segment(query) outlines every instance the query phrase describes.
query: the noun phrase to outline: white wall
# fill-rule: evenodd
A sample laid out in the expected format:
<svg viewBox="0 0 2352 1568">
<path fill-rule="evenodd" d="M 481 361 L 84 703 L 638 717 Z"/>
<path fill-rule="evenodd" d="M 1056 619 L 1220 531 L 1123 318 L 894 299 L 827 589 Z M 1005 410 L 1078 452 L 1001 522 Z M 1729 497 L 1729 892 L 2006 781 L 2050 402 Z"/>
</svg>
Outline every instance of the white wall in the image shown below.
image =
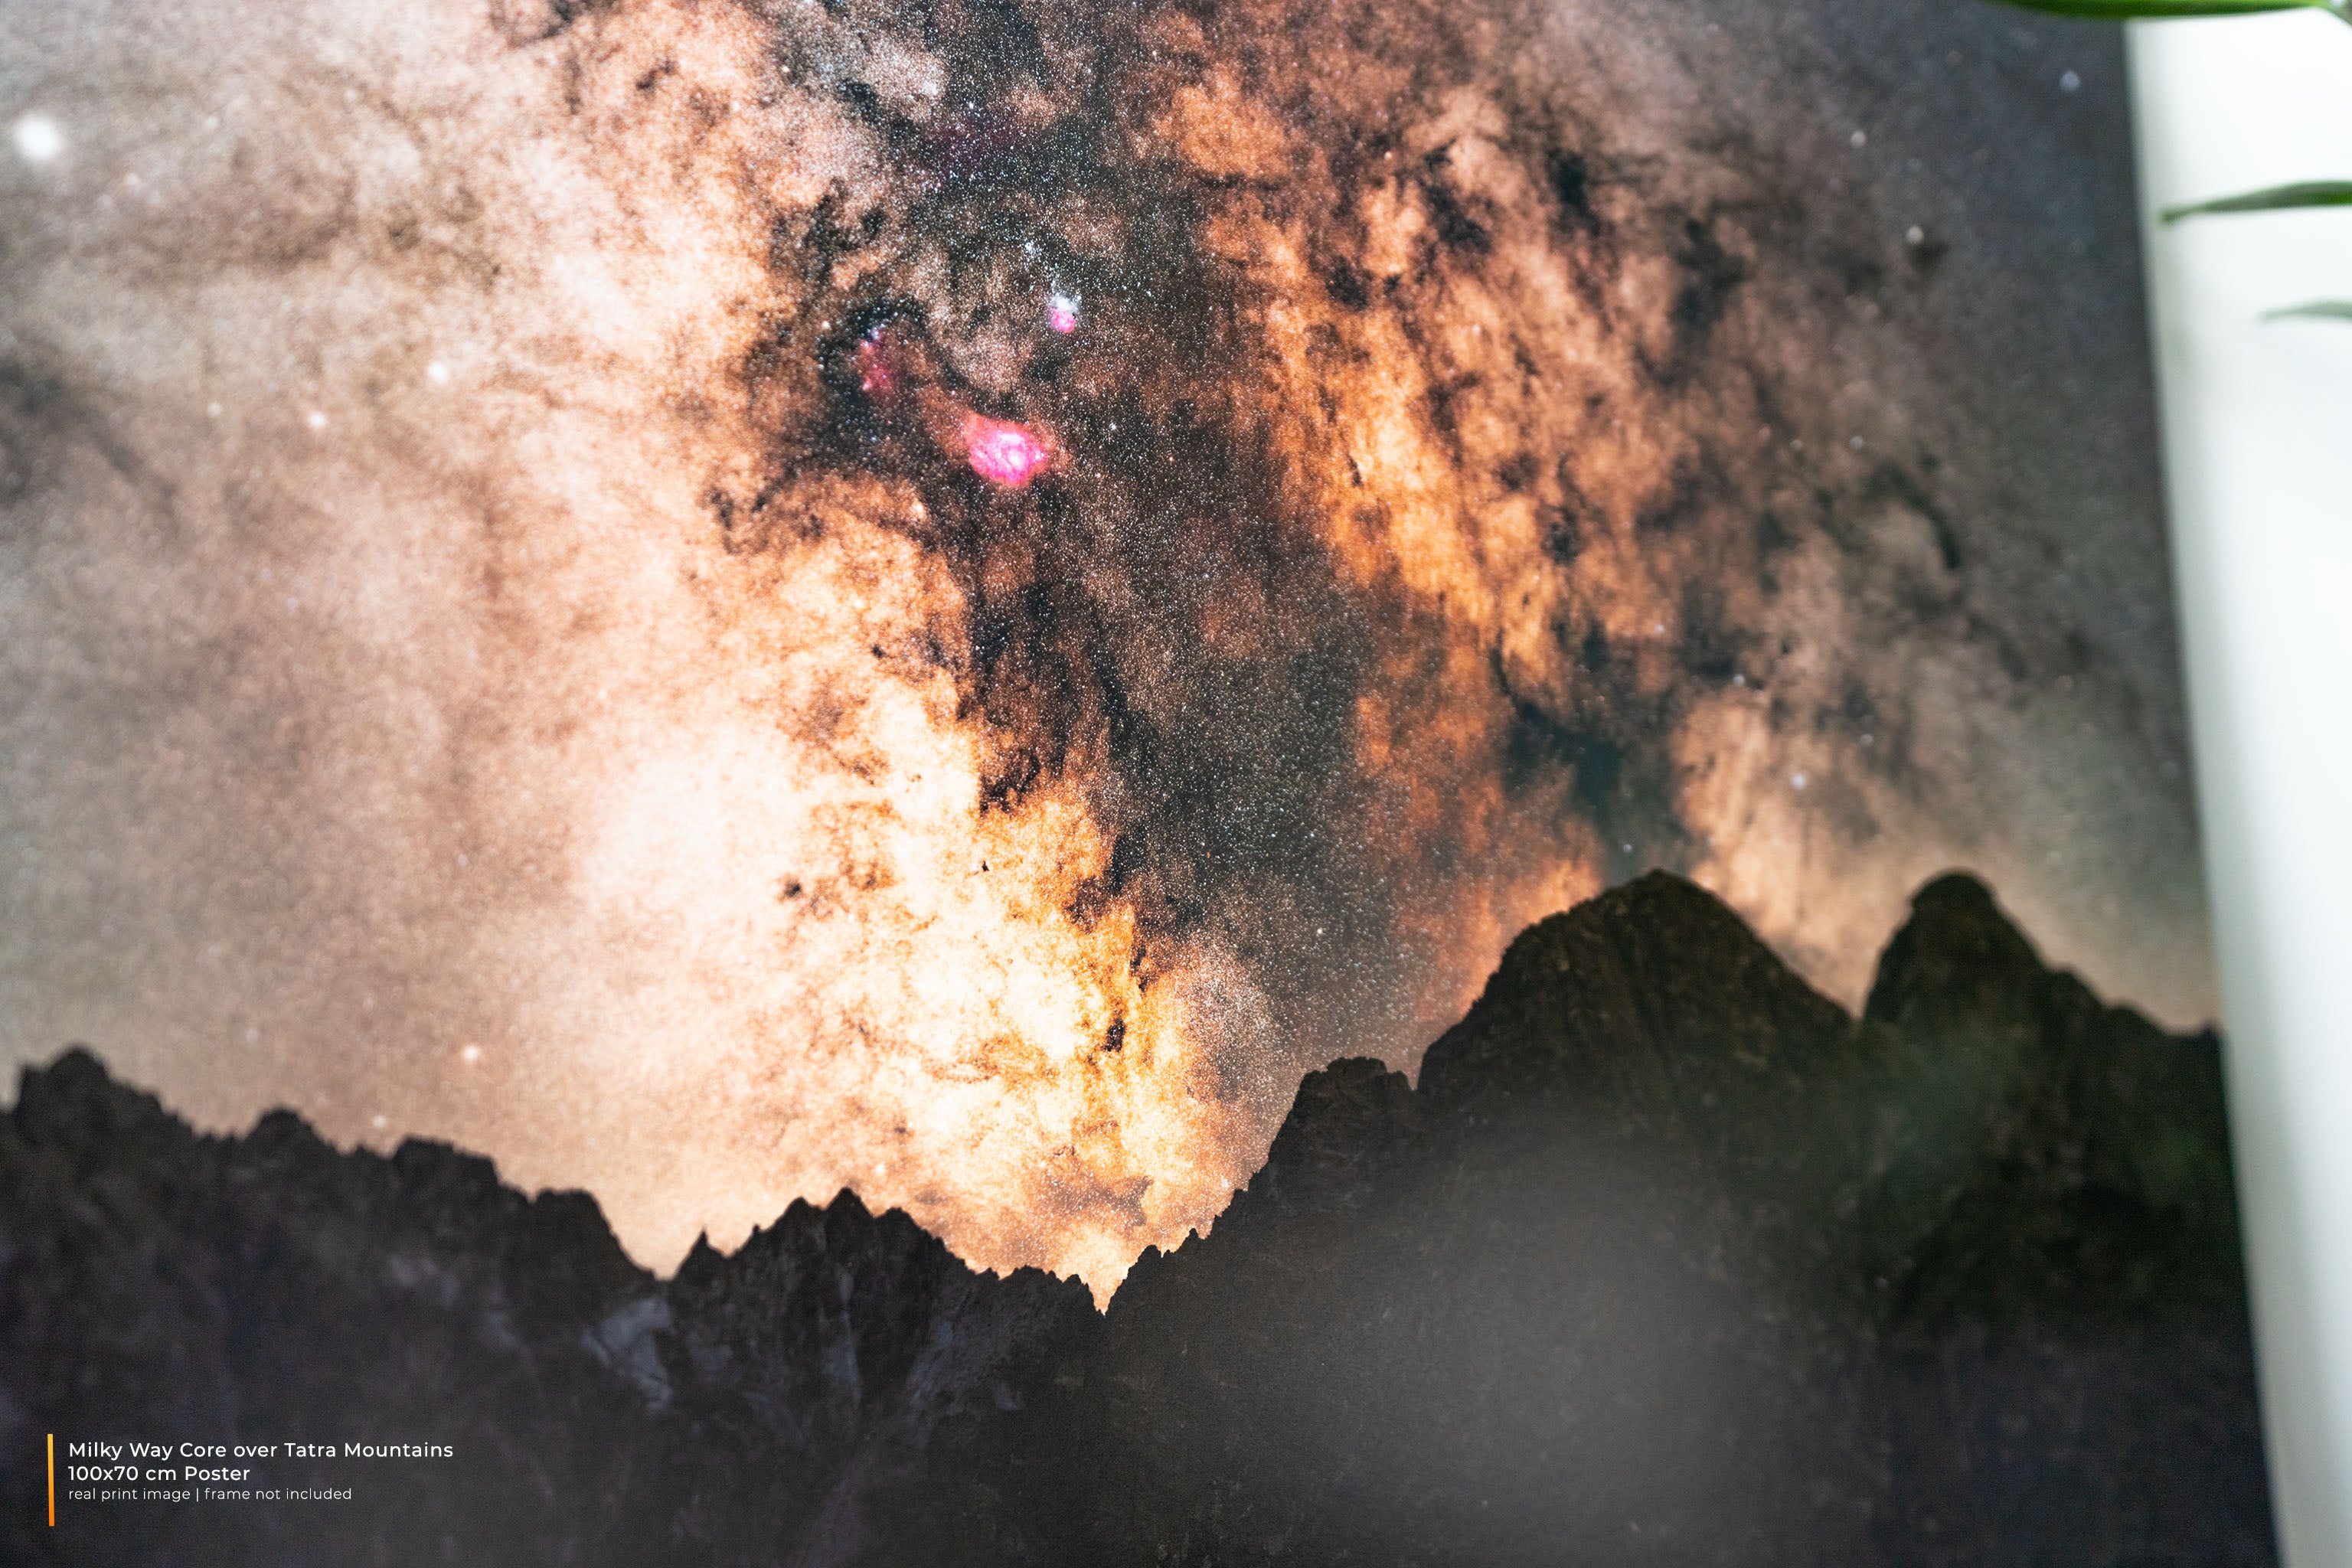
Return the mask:
<svg viewBox="0 0 2352 1568">
<path fill-rule="evenodd" d="M 2248 1225 L 2265 1417 L 2284 1546 L 2294 1568 L 2352 1565 L 2352 1006 L 2343 984 L 2352 974 L 2352 322 L 2260 322 L 2263 309 L 2326 297 L 2352 300 L 2352 210 L 2204 218 L 2149 229 L 2149 259 L 2192 719 L 2219 942 L 2240 1180 Z M 2306 178 L 2352 178 L 2352 28 L 2320 15 L 2136 25 L 2132 43 L 2145 196 L 2151 206 Z"/>
</svg>

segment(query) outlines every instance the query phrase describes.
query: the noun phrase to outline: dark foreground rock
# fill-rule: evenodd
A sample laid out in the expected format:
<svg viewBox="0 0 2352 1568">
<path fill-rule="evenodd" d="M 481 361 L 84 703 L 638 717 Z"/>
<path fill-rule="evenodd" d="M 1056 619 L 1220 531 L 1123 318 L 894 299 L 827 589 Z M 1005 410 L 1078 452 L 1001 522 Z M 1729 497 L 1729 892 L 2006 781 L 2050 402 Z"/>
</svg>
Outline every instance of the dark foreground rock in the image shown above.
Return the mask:
<svg viewBox="0 0 2352 1568">
<path fill-rule="evenodd" d="M 2168 1036 L 2043 966 L 1979 886 L 1955 877 L 1924 890 L 1857 1022 L 1803 985 L 1710 895 L 1654 875 L 1523 933 L 1467 1017 L 1429 1050 L 1417 1090 L 1369 1060 L 1309 1076 L 1265 1165 L 1208 1237 L 1144 1258 L 1102 1316 L 1076 1282 L 972 1274 L 902 1214 L 798 1205 L 730 1258 L 700 1249 L 666 1283 L 630 1264 L 586 1196 L 505 1189 L 487 1162 L 421 1142 L 388 1157 L 333 1151 L 285 1112 L 236 1139 L 202 1138 L 79 1050 L 29 1073 L 0 1134 L 0 1559 L 23 1563 L 1200 1564 L 2260 1564 L 2273 1562 L 2215 1040 Z M 455 1458 L 257 1461 L 257 1485 L 352 1487 L 352 1501 L 65 1503 L 54 1531 L 37 1510 L 47 1432 L 67 1439 L 446 1443 Z"/>
</svg>

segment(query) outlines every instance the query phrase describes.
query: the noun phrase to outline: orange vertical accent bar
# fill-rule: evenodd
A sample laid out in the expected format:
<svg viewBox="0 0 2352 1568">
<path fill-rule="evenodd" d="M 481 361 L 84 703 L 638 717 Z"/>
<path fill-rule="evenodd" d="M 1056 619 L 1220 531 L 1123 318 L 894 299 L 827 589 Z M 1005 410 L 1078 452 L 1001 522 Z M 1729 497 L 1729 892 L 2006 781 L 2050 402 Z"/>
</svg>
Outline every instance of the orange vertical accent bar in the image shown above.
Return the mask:
<svg viewBox="0 0 2352 1568">
<path fill-rule="evenodd" d="M 47 1492 L 48 1527 L 54 1528 L 56 1523 L 55 1468 L 55 1442 L 54 1434 L 47 1434 Z"/>
</svg>

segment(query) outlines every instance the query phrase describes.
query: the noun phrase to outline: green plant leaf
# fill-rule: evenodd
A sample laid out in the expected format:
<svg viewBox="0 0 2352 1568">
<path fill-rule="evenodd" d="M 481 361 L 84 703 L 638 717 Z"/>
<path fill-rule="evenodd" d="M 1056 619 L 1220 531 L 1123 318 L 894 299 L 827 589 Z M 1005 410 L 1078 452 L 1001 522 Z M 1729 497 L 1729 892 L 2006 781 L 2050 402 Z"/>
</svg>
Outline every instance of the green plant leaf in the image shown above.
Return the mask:
<svg viewBox="0 0 2352 1568">
<path fill-rule="evenodd" d="M 2168 224 L 2190 216 L 2352 205 L 2352 181 L 2335 180 L 2296 183 L 2267 188 L 2243 194 L 2165 208 L 2160 216 Z"/>
<path fill-rule="evenodd" d="M 2263 319 L 2267 321 L 2286 319 L 2327 319 L 2352 321 L 2352 300 L 2322 300 L 2266 311 Z"/>
<path fill-rule="evenodd" d="M 2109 20 L 2179 18 L 2238 16 L 2296 9 L 2323 10 L 2352 22 L 2344 0 L 2007 0 L 2020 8 L 2056 16 Z"/>
</svg>

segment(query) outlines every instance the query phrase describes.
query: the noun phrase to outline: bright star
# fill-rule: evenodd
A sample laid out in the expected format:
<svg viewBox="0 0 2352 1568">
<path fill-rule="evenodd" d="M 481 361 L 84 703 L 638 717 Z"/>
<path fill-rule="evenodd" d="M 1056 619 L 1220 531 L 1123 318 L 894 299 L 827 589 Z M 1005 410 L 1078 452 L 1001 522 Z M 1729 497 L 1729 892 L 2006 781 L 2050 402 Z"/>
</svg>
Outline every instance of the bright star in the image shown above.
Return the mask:
<svg viewBox="0 0 2352 1568">
<path fill-rule="evenodd" d="M 43 163 L 52 161 L 63 152 L 65 143 L 61 128 L 48 116 L 37 113 L 28 113 L 16 121 L 13 129 L 13 138 L 18 154 L 27 163 Z"/>
</svg>

